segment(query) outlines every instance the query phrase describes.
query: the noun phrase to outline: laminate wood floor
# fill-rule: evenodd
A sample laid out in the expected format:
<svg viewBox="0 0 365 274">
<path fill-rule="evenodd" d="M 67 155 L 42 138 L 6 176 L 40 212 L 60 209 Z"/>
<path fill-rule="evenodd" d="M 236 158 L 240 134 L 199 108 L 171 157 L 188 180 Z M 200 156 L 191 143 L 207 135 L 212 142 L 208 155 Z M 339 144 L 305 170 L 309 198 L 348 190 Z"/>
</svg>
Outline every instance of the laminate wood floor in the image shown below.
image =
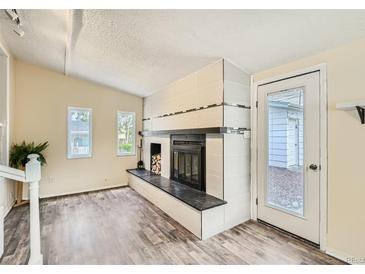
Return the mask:
<svg viewBox="0 0 365 274">
<path fill-rule="evenodd" d="M 310 245 L 262 224 L 251 221 L 242 224 L 204 241 L 200 240 L 159 209 L 130 188 L 126 187 L 102 191 L 45 199 L 40 202 L 41 220 L 42 250 L 45 264 L 341 264 L 342 262 L 324 254 L 319 250 Z M 29 206 L 22 206 L 12 210 L 6 218 L 5 223 L 5 251 L 0 264 L 26 264 L 29 258 Z"/>
</svg>

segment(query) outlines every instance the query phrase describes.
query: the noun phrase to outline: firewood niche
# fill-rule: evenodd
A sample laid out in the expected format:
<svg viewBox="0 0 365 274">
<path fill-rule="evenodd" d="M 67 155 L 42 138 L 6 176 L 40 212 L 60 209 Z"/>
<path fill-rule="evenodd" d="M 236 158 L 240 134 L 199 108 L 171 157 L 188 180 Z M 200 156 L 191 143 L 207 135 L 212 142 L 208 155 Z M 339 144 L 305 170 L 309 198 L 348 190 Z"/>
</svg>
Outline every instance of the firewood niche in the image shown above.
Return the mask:
<svg viewBox="0 0 365 274">
<path fill-rule="evenodd" d="M 151 172 L 152 172 L 158 175 L 161 175 L 161 144 L 155 143 L 151 143 Z"/>
</svg>

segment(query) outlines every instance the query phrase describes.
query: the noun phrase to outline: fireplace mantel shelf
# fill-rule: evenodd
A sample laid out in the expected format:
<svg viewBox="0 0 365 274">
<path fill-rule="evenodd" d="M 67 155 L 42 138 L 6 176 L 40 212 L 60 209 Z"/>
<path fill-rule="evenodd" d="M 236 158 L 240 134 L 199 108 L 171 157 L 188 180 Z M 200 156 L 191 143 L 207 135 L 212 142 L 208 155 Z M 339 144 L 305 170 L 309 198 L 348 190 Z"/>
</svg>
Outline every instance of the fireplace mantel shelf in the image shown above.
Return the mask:
<svg viewBox="0 0 365 274">
<path fill-rule="evenodd" d="M 226 204 L 226 201 L 217 198 L 202 191 L 197 190 L 190 187 L 164 177 L 155 174 L 150 171 L 143 169 L 142 170 L 136 169 L 128 169 L 127 172 L 158 188 L 176 198 L 199 211 L 203 211 L 208 209 Z"/>
<path fill-rule="evenodd" d="M 208 128 L 203 128 L 181 129 L 162 130 L 152 131 L 141 131 L 140 130 L 139 135 L 144 136 L 167 135 L 176 134 L 223 134 L 227 133 L 238 134 L 243 134 L 248 131 L 250 131 L 250 129 L 244 128 L 222 127 L 210 127 Z"/>
</svg>

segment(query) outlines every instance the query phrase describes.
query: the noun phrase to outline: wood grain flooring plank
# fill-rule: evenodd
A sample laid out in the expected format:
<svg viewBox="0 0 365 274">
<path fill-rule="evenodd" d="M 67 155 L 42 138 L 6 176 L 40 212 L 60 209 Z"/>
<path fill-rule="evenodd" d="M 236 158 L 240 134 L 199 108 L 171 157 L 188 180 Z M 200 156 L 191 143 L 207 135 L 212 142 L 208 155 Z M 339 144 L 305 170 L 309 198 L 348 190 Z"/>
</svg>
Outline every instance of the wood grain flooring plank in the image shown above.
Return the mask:
<svg viewBox="0 0 365 274">
<path fill-rule="evenodd" d="M 268 226 L 253 221 L 249 221 L 203 241 L 200 240 L 168 215 L 128 187 L 44 199 L 40 201 L 42 250 L 45 264 L 213 264 L 341 264 L 344 263 L 323 253 L 315 247 Z M 29 258 L 29 206 L 25 205 L 12 210 L 5 219 L 5 249 L 4 254 L 0 261 L 1 264 L 26 264 Z"/>
</svg>

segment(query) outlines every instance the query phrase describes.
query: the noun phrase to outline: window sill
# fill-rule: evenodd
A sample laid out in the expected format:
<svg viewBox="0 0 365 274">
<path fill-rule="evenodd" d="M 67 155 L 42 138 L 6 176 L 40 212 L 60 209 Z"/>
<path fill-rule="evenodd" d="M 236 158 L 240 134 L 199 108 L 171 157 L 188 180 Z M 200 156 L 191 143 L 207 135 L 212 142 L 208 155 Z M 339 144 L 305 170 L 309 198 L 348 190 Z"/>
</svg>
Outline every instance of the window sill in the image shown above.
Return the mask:
<svg viewBox="0 0 365 274">
<path fill-rule="evenodd" d="M 120 157 L 125 157 L 132 156 L 136 156 L 136 153 L 132 153 L 134 154 L 118 154 L 115 156 Z"/>
<path fill-rule="evenodd" d="M 69 160 L 78 159 L 85 159 L 94 157 L 91 155 L 79 155 L 77 156 L 67 156 L 68 161 Z"/>
</svg>

